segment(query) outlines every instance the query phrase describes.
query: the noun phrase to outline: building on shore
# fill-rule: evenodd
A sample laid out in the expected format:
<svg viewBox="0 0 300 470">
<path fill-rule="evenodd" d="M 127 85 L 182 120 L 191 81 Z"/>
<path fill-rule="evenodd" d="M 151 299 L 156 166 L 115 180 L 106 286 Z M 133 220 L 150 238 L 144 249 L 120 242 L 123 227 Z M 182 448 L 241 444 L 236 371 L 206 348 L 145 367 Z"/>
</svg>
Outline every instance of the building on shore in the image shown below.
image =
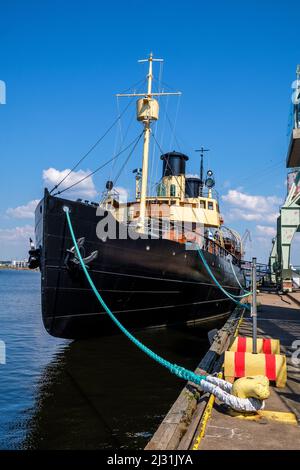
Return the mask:
<svg viewBox="0 0 300 470">
<path fill-rule="evenodd" d="M 28 267 L 28 262 L 25 258 L 24 260 L 0 260 L 0 268 L 21 269 L 27 269 Z"/>
<path fill-rule="evenodd" d="M 11 260 L 0 260 L 0 267 L 10 267 L 12 262 Z"/>
<path fill-rule="evenodd" d="M 12 263 L 12 267 L 16 269 L 24 268 L 28 268 L 28 261 L 26 260 L 13 260 Z"/>
</svg>

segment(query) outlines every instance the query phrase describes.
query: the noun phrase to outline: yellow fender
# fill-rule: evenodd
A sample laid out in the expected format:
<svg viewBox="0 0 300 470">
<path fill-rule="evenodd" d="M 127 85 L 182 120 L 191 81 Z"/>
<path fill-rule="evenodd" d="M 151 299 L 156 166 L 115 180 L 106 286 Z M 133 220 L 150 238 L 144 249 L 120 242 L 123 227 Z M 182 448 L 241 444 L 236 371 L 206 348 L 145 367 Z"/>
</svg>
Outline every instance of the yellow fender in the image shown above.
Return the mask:
<svg viewBox="0 0 300 470">
<path fill-rule="evenodd" d="M 224 375 L 226 380 L 232 383 L 235 378 L 260 375 L 266 376 L 271 381 L 276 382 L 276 387 L 284 387 L 287 380 L 287 376 L 286 359 L 285 355 L 275 354 L 261 354 L 263 353 L 254 354 L 247 352 L 243 352 L 225 351 L 224 368 Z"/>
<path fill-rule="evenodd" d="M 272 354 L 280 354 L 280 342 L 278 339 L 264 338 L 257 338 L 257 353 Z M 252 337 L 237 336 L 232 344 L 229 349 L 230 351 L 239 352 L 252 352 L 253 345 L 253 341 Z"/>
</svg>

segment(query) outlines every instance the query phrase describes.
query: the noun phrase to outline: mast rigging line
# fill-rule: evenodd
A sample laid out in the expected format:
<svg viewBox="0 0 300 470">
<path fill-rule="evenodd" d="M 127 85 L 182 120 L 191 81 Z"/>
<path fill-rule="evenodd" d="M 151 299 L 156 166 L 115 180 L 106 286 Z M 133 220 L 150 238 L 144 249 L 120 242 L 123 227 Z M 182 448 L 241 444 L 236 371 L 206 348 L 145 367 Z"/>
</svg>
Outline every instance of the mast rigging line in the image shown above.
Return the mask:
<svg viewBox="0 0 300 470">
<path fill-rule="evenodd" d="M 144 129 L 141 134 L 138 137 L 133 147 L 129 153 L 123 164 L 117 174 L 113 181 L 114 185 L 114 187 L 128 162 L 133 153 L 137 146 L 141 138 L 144 133 Z"/>
<path fill-rule="evenodd" d="M 65 176 L 51 189 L 50 194 L 62 184 L 74 171 L 100 143 L 121 119 L 134 100 L 134 96 L 128 103 L 123 110 L 117 117 L 113 122 L 102 135 L 90 148 L 79 160 Z M 130 89 L 145 81 L 145 79 L 142 79 L 131 87 L 128 89 Z"/>
<path fill-rule="evenodd" d="M 166 82 L 162 80 L 160 80 L 161 84 L 168 88 L 169 89 L 175 91 L 176 89 L 172 86 Z M 153 76 L 153 81 L 157 82 L 158 80 L 154 77 Z"/>
<path fill-rule="evenodd" d="M 118 145 L 117 139 L 117 135 L 116 137 L 115 146 L 113 156 L 117 152 L 121 150 L 126 140 L 128 133 L 133 121 L 134 117 L 134 113 L 133 113 L 126 128 L 126 130 L 124 134 L 123 135 L 122 128 L 122 124 L 121 117 L 123 116 L 120 116 L 119 124 L 120 144 Z M 137 90 L 139 92 L 146 81 L 145 77 L 134 85 L 124 91 L 124 93 L 129 90 L 132 89 L 139 84 L 141 85 Z M 112 175 L 114 171 L 115 163 L 115 161 L 113 161 L 111 169 L 109 179 L 110 180 L 112 179 Z M 120 113 L 119 98 L 117 95 L 117 102 L 118 116 Z M 130 101 L 131 104 L 133 101 L 133 97 Z"/>
<path fill-rule="evenodd" d="M 74 183 L 66 188 L 62 190 L 55 193 L 54 196 L 59 195 L 77 185 L 83 181 L 97 173 L 97 172 L 106 166 L 111 162 L 116 159 L 123 153 L 131 147 L 132 145 L 137 144 L 144 132 L 144 129 L 140 134 L 123 149 L 119 152 L 116 155 L 87 175 Z"/>
<path fill-rule="evenodd" d="M 157 166 L 156 164 L 154 169 L 155 153 L 155 146 L 153 146 L 152 150 L 151 163 L 150 178 L 150 182 L 153 178 L 153 181 L 155 181 L 157 177 L 157 170 L 158 164 Z M 159 77 L 157 81 L 154 77 L 154 76 L 151 78 L 157 82 L 157 90 L 160 94 L 163 91 L 161 87 L 161 80 L 163 72 L 163 62 L 162 60 L 159 64 Z M 158 124 L 158 121 L 155 121 L 154 128 L 155 133 L 156 133 Z M 157 100 L 160 107 L 161 102 L 160 97 L 159 95 Z M 155 177 L 154 175 L 155 172 Z"/>
<path fill-rule="evenodd" d="M 178 147 L 180 152 L 182 151 L 175 131 L 176 127 L 179 109 L 181 95 L 179 95 L 177 103 L 176 114 L 175 119 L 175 123 L 173 124 L 169 115 L 167 111 L 167 104 L 166 107 L 162 100 L 161 105 L 161 107 L 164 109 L 165 117 L 168 122 L 168 124 L 170 128 L 171 134 L 171 138 L 170 147 L 171 149 L 174 139 Z M 173 87 L 169 86 L 164 82 L 161 79 L 161 84 L 165 84 L 168 88 L 175 90 Z M 153 76 L 153 81 L 157 82 L 157 80 Z"/>
<path fill-rule="evenodd" d="M 167 167 L 171 170 L 172 174 L 176 180 L 176 181 L 182 192 L 183 194 L 183 189 L 181 184 L 177 176 L 173 174 L 172 169 L 169 164 L 167 160 L 166 161 L 166 165 L 165 172 Z M 152 131 L 152 136 L 160 151 L 163 155 L 165 153 L 161 147 L 159 143 L 155 137 L 154 133 Z M 246 295 L 242 296 L 236 296 L 232 294 L 230 294 L 234 297 L 246 297 Z M 206 214 L 204 212 L 205 216 L 207 222 L 208 221 L 207 218 Z M 161 177 L 160 182 L 162 179 Z M 162 175 L 165 176 L 165 175 L 166 174 Z M 247 292 L 249 291 L 244 291 Z M 247 295 L 249 295 L 248 293 Z M 195 212 L 194 213 L 195 215 Z"/>
<path fill-rule="evenodd" d="M 124 134 L 121 139 L 121 141 L 118 147 L 116 143 L 113 154 L 115 156 L 117 152 L 121 150 L 126 140 L 131 126 L 133 122 L 134 117 L 134 113 L 133 112 L 132 116 L 129 121 L 128 125 Z M 110 180 L 112 180 L 112 176 L 115 168 L 115 164 L 116 160 L 115 159 L 112 163 L 109 179 Z M 119 122 L 120 126 L 121 124 L 121 119 Z"/>
<path fill-rule="evenodd" d="M 181 146 L 179 142 L 178 138 L 176 134 L 176 128 L 177 122 L 181 96 L 178 97 L 175 119 L 174 125 L 171 120 L 171 119 L 167 110 L 167 106 L 162 102 L 162 109 L 164 109 L 166 119 L 170 128 L 171 134 L 170 148 L 171 148 L 174 140 L 180 152 L 182 152 Z"/>
<path fill-rule="evenodd" d="M 173 174 L 171 166 L 169 164 L 168 160 L 166 160 L 166 166 L 165 171 L 163 176 L 165 176 L 165 174 L 167 167 L 169 168 L 172 173 L 172 176 L 174 176 L 179 187 L 183 194 L 183 189 L 181 184 L 179 180 L 176 175 Z M 153 132 L 152 131 L 152 136 L 159 149 L 162 154 L 166 154 L 165 153 L 161 147 L 155 136 Z"/>
<path fill-rule="evenodd" d="M 171 167 L 169 164 L 168 160 L 166 160 L 166 166 L 165 171 L 166 173 L 167 166 L 169 168 L 177 183 L 180 188 L 181 191 L 184 195 L 184 192 L 181 184 L 177 176 L 178 175 L 174 175 Z M 161 147 L 155 136 L 153 132 L 152 131 L 152 136 L 160 151 L 163 155 L 165 153 Z M 198 216 L 195 213 L 194 209 L 192 209 L 194 214 L 198 220 Z M 207 218 L 205 211 L 204 214 L 206 219 L 206 223 L 208 221 Z M 164 175 L 165 176 L 165 172 Z"/>
<path fill-rule="evenodd" d="M 169 168 L 172 173 L 172 177 L 173 175 L 179 187 L 183 194 L 183 189 L 181 184 L 177 176 L 173 174 L 171 166 L 170 166 L 168 161 L 166 159 L 166 165 L 165 172 L 166 172 L 167 167 Z M 154 133 L 152 131 L 152 136 L 159 149 L 162 154 L 166 154 L 165 153 L 161 147 L 159 143 L 155 137 Z M 163 176 L 165 176 L 165 173 L 164 174 Z"/>
</svg>

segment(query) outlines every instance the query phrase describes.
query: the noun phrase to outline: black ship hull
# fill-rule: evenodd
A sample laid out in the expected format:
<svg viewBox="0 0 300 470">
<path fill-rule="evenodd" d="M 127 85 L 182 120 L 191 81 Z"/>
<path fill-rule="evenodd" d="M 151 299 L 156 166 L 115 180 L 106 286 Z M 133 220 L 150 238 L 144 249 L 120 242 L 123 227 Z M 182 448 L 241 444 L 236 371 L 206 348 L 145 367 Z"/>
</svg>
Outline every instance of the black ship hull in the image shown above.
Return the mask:
<svg viewBox="0 0 300 470">
<path fill-rule="evenodd" d="M 116 328 L 97 300 L 76 260 L 70 251 L 73 245 L 63 207 L 68 205 L 76 238 L 85 237 L 81 252 L 87 259 L 92 252 L 97 251 L 96 257 L 88 265 L 90 274 L 97 288 L 110 308 L 121 322 L 128 328 L 141 328 L 153 326 L 201 323 L 204 328 L 210 328 L 231 314 L 236 304 L 225 296 L 214 283 L 202 263 L 197 251 L 188 251 L 184 244 L 160 238 L 139 239 L 110 239 L 102 240 L 97 237 L 96 227 L 101 219 L 96 213 L 95 205 L 52 197 L 47 190 L 36 210 L 36 244 L 39 254 L 39 264 L 41 272 L 42 312 L 45 328 L 53 336 L 74 339 L 84 337 L 99 336 L 116 332 Z M 232 270 L 231 264 L 225 255 L 203 252 L 215 276 L 225 289 L 234 294 L 239 294 L 240 290 Z M 245 281 L 239 265 L 235 263 L 234 268 L 240 283 Z"/>
</svg>

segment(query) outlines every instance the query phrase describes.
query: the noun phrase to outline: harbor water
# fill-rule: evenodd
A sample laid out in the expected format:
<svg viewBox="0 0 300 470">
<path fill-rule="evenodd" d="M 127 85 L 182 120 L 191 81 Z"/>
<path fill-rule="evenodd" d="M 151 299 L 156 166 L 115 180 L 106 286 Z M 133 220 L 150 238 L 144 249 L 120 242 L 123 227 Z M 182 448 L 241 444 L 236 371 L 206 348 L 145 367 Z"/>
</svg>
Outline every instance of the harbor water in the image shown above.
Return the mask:
<svg viewBox="0 0 300 470">
<path fill-rule="evenodd" d="M 53 338 L 46 333 L 42 324 L 40 301 L 40 272 L 0 270 L 0 340 L 6 344 L 6 364 L 0 364 L 0 449 L 116 449 L 120 448 L 137 449 L 143 448 L 180 392 L 183 383 L 143 354 L 122 335 L 118 335 L 79 341 L 70 341 Z M 178 364 L 194 369 L 208 347 L 206 338 L 198 327 L 182 329 L 169 328 L 145 330 L 137 333 L 139 339 L 161 355 Z"/>
</svg>

